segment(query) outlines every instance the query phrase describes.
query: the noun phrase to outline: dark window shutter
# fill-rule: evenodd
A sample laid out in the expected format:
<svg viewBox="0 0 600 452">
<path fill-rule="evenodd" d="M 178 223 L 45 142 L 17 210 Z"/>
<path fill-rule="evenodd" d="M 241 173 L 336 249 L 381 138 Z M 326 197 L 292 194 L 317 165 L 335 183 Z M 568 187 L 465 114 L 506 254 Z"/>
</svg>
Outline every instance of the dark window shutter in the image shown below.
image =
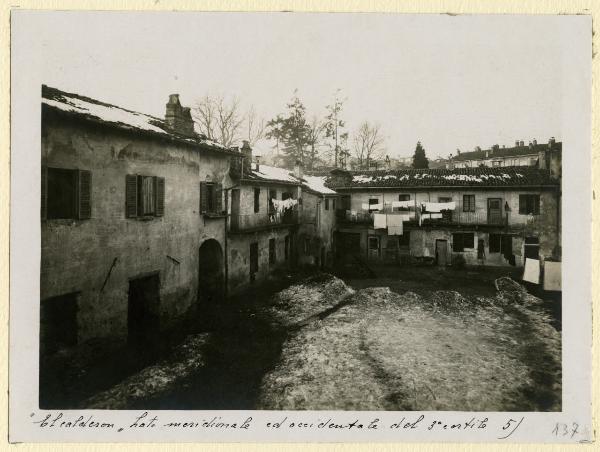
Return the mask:
<svg viewBox="0 0 600 452">
<path fill-rule="evenodd" d="M 41 220 L 45 220 L 47 216 L 47 168 L 44 166 L 42 166 L 41 171 Z"/>
<path fill-rule="evenodd" d="M 79 183 L 78 190 L 78 211 L 79 209 L 78 215 L 79 219 L 91 219 L 91 205 L 92 175 L 90 171 L 84 170 L 80 170 L 78 173 L 78 179 Z"/>
<path fill-rule="evenodd" d="M 200 213 L 203 214 L 207 212 L 208 204 L 208 192 L 207 187 L 205 182 L 200 182 Z"/>
<path fill-rule="evenodd" d="M 126 218 L 133 218 L 137 217 L 138 206 L 137 179 L 137 175 L 126 175 L 126 193 L 125 197 L 126 203 Z"/>
<path fill-rule="evenodd" d="M 165 188 L 165 179 L 161 177 L 156 177 L 156 188 L 155 192 L 156 198 L 156 205 L 155 216 L 164 216 Z"/>
<path fill-rule="evenodd" d="M 214 209 L 216 213 L 221 213 L 223 210 L 223 195 L 222 184 L 216 184 L 214 188 Z"/>
<path fill-rule="evenodd" d="M 533 198 L 534 205 L 533 208 L 533 213 L 535 214 L 539 214 L 540 212 L 540 199 L 539 195 L 534 195 Z"/>
<path fill-rule="evenodd" d="M 519 195 L 519 214 L 526 214 L 526 202 L 527 198 L 526 195 Z"/>
</svg>

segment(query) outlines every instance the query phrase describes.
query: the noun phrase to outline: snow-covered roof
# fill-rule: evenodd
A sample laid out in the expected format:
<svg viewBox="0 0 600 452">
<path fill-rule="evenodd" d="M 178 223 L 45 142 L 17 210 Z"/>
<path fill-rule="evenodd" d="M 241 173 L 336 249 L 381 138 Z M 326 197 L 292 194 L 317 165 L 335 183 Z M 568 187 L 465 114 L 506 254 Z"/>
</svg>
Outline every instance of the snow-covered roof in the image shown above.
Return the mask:
<svg viewBox="0 0 600 452">
<path fill-rule="evenodd" d="M 324 195 L 329 194 L 336 194 L 335 191 L 325 186 L 326 176 L 312 176 L 306 175 L 303 176 L 304 182 L 304 186 L 313 191 Z"/>
<path fill-rule="evenodd" d="M 169 128 L 164 120 L 153 116 L 133 111 L 76 94 L 68 93 L 43 85 L 42 90 L 42 104 L 53 109 L 111 125 L 128 130 L 137 130 L 167 136 L 191 144 L 197 144 L 224 151 L 229 151 L 229 149 L 216 142 L 207 139 L 201 135 L 196 135 L 192 137 L 179 134 Z"/>
<path fill-rule="evenodd" d="M 257 178 L 257 179 L 281 182 L 290 183 L 300 184 L 300 181 L 296 178 L 293 175 L 288 169 L 276 167 L 265 165 L 259 164 L 259 170 L 257 171 L 254 165 L 251 172 L 252 178 Z"/>
<path fill-rule="evenodd" d="M 476 168 L 437 169 L 415 169 L 364 171 L 347 171 L 332 173 L 326 178 L 325 184 L 333 189 L 359 187 L 406 187 L 465 186 L 525 186 L 558 185 L 558 180 L 552 177 L 549 171 L 532 167 L 505 167 L 501 168 L 487 167 L 478 167 Z"/>
</svg>

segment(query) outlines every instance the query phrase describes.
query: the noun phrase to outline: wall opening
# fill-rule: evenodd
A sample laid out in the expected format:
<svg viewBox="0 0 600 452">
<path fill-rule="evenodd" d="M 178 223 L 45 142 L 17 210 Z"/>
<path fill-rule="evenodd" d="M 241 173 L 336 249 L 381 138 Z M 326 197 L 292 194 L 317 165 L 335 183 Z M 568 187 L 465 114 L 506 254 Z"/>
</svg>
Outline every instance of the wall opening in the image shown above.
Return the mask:
<svg viewBox="0 0 600 452">
<path fill-rule="evenodd" d="M 78 293 L 76 292 L 50 298 L 43 300 L 40 307 L 40 348 L 41 354 L 47 355 L 52 354 L 61 349 L 77 345 L 77 340 L 78 334 L 77 327 Z"/>
<path fill-rule="evenodd" d="M 198 282 L 198 303 L 209 306 L 220 303 L 224 296 L 224 276 L 223 255 L 221 246 L 217 240 L 213 239 L 208 239 L 199 247 Z"/>
<path fill-rule="evenodd" d="M 159 273 L 129 280 L 128 305 L 128 317 L 127 321 L 128 331 L 128 343 L 133 346 L 151 350 L 156 343 L 159 336 L 160 318 L 159 314 L 160 310 L 160 284 Z"/>
<path fill-rule="evenodd" d="M 259 243 L 255 242 L 250 244 L 250 281 L 253 282 L 255 281 L 259 266 L 258 249 L 258 244 Z"/>
</svg>

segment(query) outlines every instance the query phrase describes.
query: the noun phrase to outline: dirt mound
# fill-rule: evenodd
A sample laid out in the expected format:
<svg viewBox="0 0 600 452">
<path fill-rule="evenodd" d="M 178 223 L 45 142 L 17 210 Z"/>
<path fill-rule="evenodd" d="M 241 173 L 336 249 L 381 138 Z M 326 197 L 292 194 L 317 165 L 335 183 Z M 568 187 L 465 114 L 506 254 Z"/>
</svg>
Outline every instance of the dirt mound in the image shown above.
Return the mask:
<svg viewBox="0 0 600 452">
<path fill-rule="evenodd" d="M 112 388 L 96 395 L 83 403 L 81 408 L 94 409 L 125 409 L 140 400 L 157 397 L 166 392 L 192 372 L 204 365 L 201 349 L 208 340 L 209 333 L 189 336 L 174 352 L 173 357 L 168 360 L 146 368 L 140 372 L 126 379 Z"/>
<path fill-rule="evenodd" d="M 524 305 L 538 305 L 544 302 L 542 300 L 528 293 L 525 287 L 508 277 L 502 277 L 495 280 L 495 285 L 498 293 L 495 299 L 496 302 L 501 305 L 513 304 Z"/>
<path fill-rule="evenodd" d="M 472 303 L 471 303 L 459 293 L 455 291 L 450 291 L 440 290 L 432 293 L 431 296 L 423 298 L 425 302 L 433 311 L 450 312 L 455 312 L 464 310 L 472 307 Z"/>
<path fill-rule="evenodd" d="M 265 310 L 266 314 L 282 325 L 287 326 L 299 323 L 328 309 L 332 308 L 339 303 L 347 296 L 353 294 L 354 290 L 349 287 L 340 279 L 331 275 L 317 275 L 319 276 L 309 278 L 300 283 L 289 287 L 274 295 L 272 300 L 272 304 Z"/>
</svg>

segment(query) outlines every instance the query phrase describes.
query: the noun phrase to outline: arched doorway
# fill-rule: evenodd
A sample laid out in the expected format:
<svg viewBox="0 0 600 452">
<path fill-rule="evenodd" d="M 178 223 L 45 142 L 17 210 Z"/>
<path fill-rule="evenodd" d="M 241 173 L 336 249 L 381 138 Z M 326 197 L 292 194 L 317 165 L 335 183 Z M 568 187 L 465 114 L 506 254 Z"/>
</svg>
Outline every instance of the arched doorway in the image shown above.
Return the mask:
<svg viewBox="0 0 600 452">
<path fill-rule="evenodd" d="M 204 242 L 199 249 L 199 268 L 198 285 L 198 302 L 205 306 L 209 306 L 217 304 L 222 300 L 224 293 L 224 284 L 223 255 L 221 246 L 217 240 L 209 239 Z"/>
</svg>

